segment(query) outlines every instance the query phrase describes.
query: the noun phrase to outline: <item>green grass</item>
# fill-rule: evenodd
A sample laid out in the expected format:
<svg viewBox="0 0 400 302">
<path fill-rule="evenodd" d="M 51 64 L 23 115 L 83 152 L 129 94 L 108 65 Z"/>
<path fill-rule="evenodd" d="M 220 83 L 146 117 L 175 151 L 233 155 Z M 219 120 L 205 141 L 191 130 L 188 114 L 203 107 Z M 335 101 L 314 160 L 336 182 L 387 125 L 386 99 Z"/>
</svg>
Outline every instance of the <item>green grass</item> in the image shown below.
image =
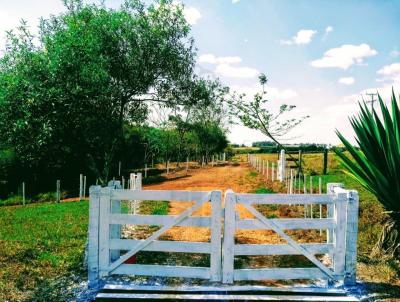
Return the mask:
<svg viewBox="0 0 400 302">
<path fill-rule="evenodd" d="M 0 207 L 0 301 L 69 301 L 68 292 L 69 277 L 72 273 L 79 276 L 84 276 L 85 272 L 82 266 L 85 245 L 87 236 L 88 216 L 88 202 L 76 202 L 78 203 L 42 204 L 34 204 L 23 207 Z M 60 279 L 64 280 L 60 285 Z"/>
<path fill-rule="evenodd" d="M 275 193 L 272 189 L 263 187 L 259 188 L 254 191 L 254 193 L 259 194 L 268 194 Z"/>
</svg>

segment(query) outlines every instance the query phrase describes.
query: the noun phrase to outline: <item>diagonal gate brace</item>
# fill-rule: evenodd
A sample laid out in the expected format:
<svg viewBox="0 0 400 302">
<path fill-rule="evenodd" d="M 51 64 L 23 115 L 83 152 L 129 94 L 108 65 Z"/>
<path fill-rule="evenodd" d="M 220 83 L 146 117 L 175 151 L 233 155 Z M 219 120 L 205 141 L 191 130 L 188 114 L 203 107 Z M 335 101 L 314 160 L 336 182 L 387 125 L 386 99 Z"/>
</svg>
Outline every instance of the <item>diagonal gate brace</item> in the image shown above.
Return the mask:
<svg viewBox="0 0 400 302">
<path fill-rule="evenodd" d="M 110 273 L 125 262 L 127 260 L 149 244 L 156 239 L 166 231 L 181 222 L 194 212 L 194 211 L 198 209 L 211 198 L 209 194 L 204 200 L 196 201 L 195 205 L 189 208 L 179 215 L 172 221 L 170 223 L 166 224 L 160 229 L 154 233 L 149 237 L 134 248 L 122 256 L 114 262 L 110 264 L 109 269 Z"/>
<path fill-rule="evenodd" d="M 289 245 L 300 252 L 314 264 L 331 279 L 336 279 L 334 273 L 319 261 L 314 255 L 309 252 L 295 241 L 289 236 L 278 226 L 272 221 L 264 217 L 262 214 L 249 204 L 241 202 L 241 204 L 259 220 L 264 224 L 269 227 L 287 241 Z"/>
</svg>

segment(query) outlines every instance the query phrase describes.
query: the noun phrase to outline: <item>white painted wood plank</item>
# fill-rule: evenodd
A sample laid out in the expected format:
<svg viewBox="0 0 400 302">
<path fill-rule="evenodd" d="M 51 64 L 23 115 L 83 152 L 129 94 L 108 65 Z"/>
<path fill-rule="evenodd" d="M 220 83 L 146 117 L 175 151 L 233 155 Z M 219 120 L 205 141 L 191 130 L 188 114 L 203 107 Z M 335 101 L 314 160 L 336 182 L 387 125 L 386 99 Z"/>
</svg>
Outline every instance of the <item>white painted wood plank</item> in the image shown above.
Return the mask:
<svg viewBox="0 0 400 302">
<path fill-rule="evenodd" d="M 239 203 L 248 204 L 333 204 L 334 200 L 332 196 L 325 194 L 290 194 L 292 195 L 284 194 L 237 194 L 237 199 Z"/>
<path fill-rule="evenodd" d="M 354 297 L 344 297 L 312 296 L 304 296 L 282 295 L 245 295 L 241 294 L 239 295 L 223 294 L 225 295 L 217 294 L 177 294 L 139 293 L 100 293 L 95 297 L 99 299 L 116 300 L 120 299 L 143 301 L 149 300 L 153 301 L 158 300 L 181 301 L 288 301 L 299 302 L 303 301 L 312 302 L 358 302 L 359 300 Z"/>
<path fill-rule="evenodd" d="M 100 194 L 101 186 L 91 186 L 89 189 L 90 198 L 89 199 L 89 226 L 88 249 L 88 275 L 89 287 L 92 288 L 96 287 L 98 282 L 99 276 L 99 217 L 100 205 L 99 207 L 100 199 Z"/>
<path fill-rule="evenodd" d="M 225 194 L 225 212 L 224 227 L 223 250 L 223 265 L 222 272 L 223 274 L 222 279 L 223 283 L 233 283 L 234 276 L 233 272 L 234 268 L 234 240 L 236 225 L 235 221 L 236 217 L 235 209 L 236 205 L 236 195 L 231 191 L 233 190 L 228 190 Z"/>
<path fill-rule="evenodd" d="M 358 223 L 359 197 L 358 191 L 351 191 L 348 193 L 347 216 L 346 243 L 346 253 L 345 260 L 346 258 L 345 269 L 345 278 L 344 283 L 348 286 L 352 286 L 356 284 L 357 253 L 357 245 Z"/>
<path fill-rule="evenodd" d="M 203 200 L 197 201 L 194 205 L 183 212 L 172 221 L 161 228 L 150 236 L 140 244 L 133 249 L 128 252 L 110 265 L 110 271 L 114 270 L 120 265 L 132 256 L 156 239 L 166 231 L 182 221 L 188 216 L 201 207 L 209 200 L 209 194 Z"/>
<path fill-rule="evenodd" d="M 163 241 L 155 240 L 141 250 L 146 251 L 154 251 L 171 252 L 190 253 L 194 253 L 209 254 L 211 251 L 211 247 L 210 243 L 206 242 L 197 242 L 175 241 Z M 110 249 L 129 250 L 133 249 L 140 244 L 145 240 L 122 239 L 110 239 Z"/>
<path fill-rule="evenodd" d="M 210 268 L 202 267 L 177 266 L 155 265 L 129 264 L 122 264 L 115 269 L 112 273 L 113 274 L 132 275 L 151 276 L 178 277 L 208 279 L 210 278 Z"/>
<path fill-rule="evenodd" d="M 330 278 L 334 279 L 334 276 L 331 270 L 324 265 L 313 255 L 303 248 L 295 241 L 276 225 L 275 226 L 274 222 L 266 218 L 259 212 L 249 205 L 241 203 L 246 209 L 262 222 L 267 226 L 271 227 L 278 235 L 288 242 L 289 245 L 298 250 L 324 273 Z"/>
<path fill-rule="evenodd" d="M 327 229 L 331 229 L 335 228 L 336 224 L 335 219 L 313 219 L 291 218 L 274 219 L 268 219 L 273 221 L 276 225 L 282 229 L 292 230 L 299 229 L 321 229 L 319 228 Z M 237 221 L 237 229 L 268 229 L 263 223 L 256 219 L 241 219 Z"/>
<path fill-rule="evenodd" d="M 280 279 L 284 280 L 303 279 L 325 279 L 328 277 L 320 269 L 316 268 L 266 268 L 262 269 L 236 269 L 234 272 L 234 279 L 238 281 L 241 280 L 276 280 Z"/>
<path fill-rule="evenodd" d="M 112 191 L 112 199 L 119 200 L 149 200 L 186 201 L 191 201 L 202 200 L 210 196 L 210 192 L 196 191 L 185 191 L 167 190 L 169 191 L 161 190 L 117 190 Z"/>
<path fill-rule="evenodd" d="M 110 223 L 115 224 L 125 224 L 148 225 L 165 225 L 174 221 L 178 216 L 176 215 L 143 215 L 121 214 L 111 214 L 110 217 Z M 206 227 L 210 227 L 211 223 L 211 217 L 203 216 L 190 216 L 192 217 L 187 217 L 182 221 L 175 225 L 180 226 L 187 226 Z"/>
<path fill-rule="evenodd" d="M 299 251 L 295 249 L 291 246 L 286 244 L 236 244 L 234 248 L 235 255 L 302 255 Z M 301 248 L 302 247 L 312 254 L 329 254 L 333 253 L 334 249 L 334 244 L 300 244 Z"/>
<path fill-rule="evenodd" d="M 227 285 L 205 286 L 195 286 L 179 285 L 175 286 L 157 285 L 146 285 L 124 284 L 114 284 L 106 283 L 103 288 L 106 290 L 131 291 L 139 290 L 144 291 L 151 291 L 158 292 L 156 291 L 191 292 L 226 292 L 249 291 L 255 292 L 264 291 L 300 293 L 315 293 L 326 294 L 345 295 L 348 291 L 338 288 L 333 288 L 310 286 L 305 286 L 301 287 L 295 286 L 283 286 L 279 287 L 273 286 L 249 285 Z"/>
<path fill-rule="evenodd" d="M 107 276 L 109 269 L 110 258 L 109 241 L 110 237 L 109 228 L 109 218 L 111 206 L 111 198 L 110 200 L 111 193 L 111 189 L 107 187 L 101 189 L 100 196 L 100 213 L 99 236 L 99 276 L 102 277 Z"/>
<path fill-rule="evenodd" d="M 209 281 L 221 281 L 222 278 L 221 273 L 222 273 L 221 268 L 222 263 L 221 262 L 221 233 L 222 229 L 221 222 L 221 206 L 222 200 L 221 195 L 222 195 L 221 191 L 213 191 L 211 194 L 211 207 L 212 211 L 211 228 L 211 254 L 210 258 L 211 280 Z"/>
</svg>

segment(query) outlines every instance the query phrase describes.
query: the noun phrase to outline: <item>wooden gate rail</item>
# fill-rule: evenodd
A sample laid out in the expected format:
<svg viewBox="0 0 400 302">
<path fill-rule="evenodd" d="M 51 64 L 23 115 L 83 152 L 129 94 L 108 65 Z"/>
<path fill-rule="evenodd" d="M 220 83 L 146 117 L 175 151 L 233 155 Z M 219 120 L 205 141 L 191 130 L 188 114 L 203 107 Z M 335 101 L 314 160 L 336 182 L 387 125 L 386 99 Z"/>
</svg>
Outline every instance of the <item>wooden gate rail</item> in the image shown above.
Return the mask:
<svg viewBox="0 0 400 302">
<path fill-rule="evenodd" d="M 89 273 L 89 286 L 95 286 L 100 278 L 113 274 L 177 277 L 199 278 L 221 281 L 221 191 L 203 192 L 179 191 L 137 191 L 108 188 L 102 188 L 94 185 L 90 190 L 89 243 L 88 261 Z M 163 265 L 124 264 L 128 259 L 140 251 L 153 251 L 210 254 L 210 267 L 171 266 Z M 121 214 L 115 205 L 120 203 L 120 200 L 152 200 L 175 201 L 191 201 L 195 204 L 179 215 L 143 215 Z M 174 226 L 184 226 L 209 227 L 211 231 L 211 242 L 185 242 L 156 240 L 159 236 Z M 119 232 L 115 232 L 115 226 L 125 224 L 148 225 L 158 225 L 162 227 L 145 240 L 120 239 Z M 211 201 L 212 217 L 190 217 L 191 214 L 209 201 Z M 128 251 L 120 257 L 120 250 Z"/>
</svg>

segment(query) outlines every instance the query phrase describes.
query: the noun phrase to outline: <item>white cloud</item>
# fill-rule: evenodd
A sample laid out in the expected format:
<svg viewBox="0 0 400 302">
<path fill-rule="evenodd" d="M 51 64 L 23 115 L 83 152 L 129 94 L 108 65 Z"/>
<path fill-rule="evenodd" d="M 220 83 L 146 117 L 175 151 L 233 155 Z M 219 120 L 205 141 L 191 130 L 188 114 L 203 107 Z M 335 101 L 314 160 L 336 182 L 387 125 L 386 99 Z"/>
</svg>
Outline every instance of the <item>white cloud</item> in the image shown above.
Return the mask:
<svg viewBox="0 0 400 302">
<path fill-rule="evenodd" d="M 215 55 L 211 54 L 204 54 L 199 57 L 199 63 L 219 64 L 230 64 L 239 63 L 243 60 L 240 57 L 236 56 L 216 57 Z"/>
<path fill-rule="evenodd" d="M 257 76 L 260 72 L 254 68 L 237 66 L 236 64 L 243 62 L 241 58 L 237 56 L 232 56 L 218 57 L 213 54 L 204 54 L 199 57 L 198 63 L 203 64 L 212 64 L 216 65 L 214 73 L 218 75 L 230 78 L 252 78 Z"/>
<path fill-rule="evenodd" d="M 339 79 L 338 82 L 338 83 L 346 85 L 350 85 L 354 84 L 355 80 L 353 77 L 343 77 Z"/>
<path fill-rule="evenodd" d="M 190 25 L 193 25 L 197 23 L 199 19 L 201 19 L 202 16 L 200 12 L 197 8 L 193 7 L 184 7 L 183 13 L 186 20 Z"/>
<path fill-rule="evenodd" d="M 395 49 L 391 51 L 390 54 L 391 57 L 399 57 L 400 55 L 400 51 L 399 51 L 396 49 Z"/>
<path fill-rule="evenodd" d="M 400 75 L 400 63 L 394 63 L 390 65 L 387 65 L 381 68 L 377 73 L 384 76 L 390 76 Z"/>
<path fill-rule="evenodd" d="M 352 45 L 347 44 L 340 47 L 331 49 L 325 52 L 323 58 L 315 60 L 311 62 L 311 66 L 318 68 L 340 68 L 345 70 L 354 64 L 361 64 L 365 58 L 377 55 L 377 51 L 371 48 L 368 44 Z"/>
<path fill-rule="evenodd" d="M 327 34 L 333 31 L 333 27 L 331 26 L 327 26 L 325 29 L 325 33 Z"/>
<path fill-rule="evenodd" d="M 325 29 L 324 35 L 322 39 L 323 40 L 325 40 L 330 33 L 334 31 L 332 30 L 334 30 L 332 26 L 327 26 Z"/>
<path fill-rule="evenodd" d="M 267 86 L 266 89 L 267 92 L 266 97 L 268 100 L 275 101 L 279 101 L 292 99 L 298 96 L 298 94 L 295 90 L 288 88 L 283 88 L 273 87 Z M 241 86 L 237 85 L 231 85 L 232 90 L 237 92 L 246 94 L 247 97 L 253 97 L 256 93 L 260 93 L 262 91 L 260 85 Z"/>
<path fill-rule="evenodd" d="M 297 45 L 302 45 L 309 44 L 312 40 L 313 36 L 317 33 L 317 31 L 308 29 L 302 29 L 300 30 L 299 30 L 295 36 L 294 36 L 289 40 L 281 40 L 281 44 L 288 45 L 296 44 Z"/>
<path fill-rule="evenodd" d="M 245 67 L 233 66 L 229 64 L 220 64 L 216 66 L 215 73 L 216 73 L 223 76 L 233 78 L 252 78 L 257 76 L 260 72 L 256 69 L 248 67 Z"/>
<path fill-rule="evenodd" d="M 234 4 L 239 2 L 241 0 L 232 0 L 233 5 Z"/>
<path fill-rule="evenodd" d="M 400 86 L 400 63 L 395 63 L 388 65 L 384 66 L 379 70 L 376 72 L 383 77 L 377 81 L 384 82 L 386 82 L 391 85 L 394 86 Z"/>
</svg>

